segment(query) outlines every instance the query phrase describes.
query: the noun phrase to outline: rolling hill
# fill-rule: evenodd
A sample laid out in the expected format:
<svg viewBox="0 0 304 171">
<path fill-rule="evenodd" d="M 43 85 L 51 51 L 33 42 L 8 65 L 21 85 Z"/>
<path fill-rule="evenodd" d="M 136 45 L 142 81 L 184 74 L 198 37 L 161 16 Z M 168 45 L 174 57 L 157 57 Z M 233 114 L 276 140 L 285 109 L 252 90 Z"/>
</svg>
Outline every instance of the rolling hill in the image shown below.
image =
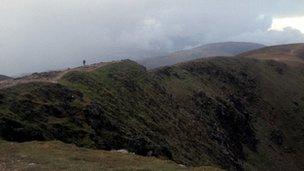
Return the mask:
<svg viewBox="0 0 304 171">
<path fill-rule="evenodd" d="M 273 60 L 281 62 L 292 65 L 303 65 L 304 63 L 304 44 L 286 44 L 288 45 L 283 45 L 273 46 L 256 50 L 251 51 L 240 54 L 239 56 L 253 58 L 263 60 Z"/>
<path fill-rule="evenodd" d="M 149 69 L 155 68 L 163 66 L 168 66 L 176 64 L 182 62 L 184 62 L 205 57 L 224 56 L 232 56 L 248 51 L 265 47 L 264 45 L 255 43 L 239 42 L 225 42 L 221 43 L 216 43 L 203 45 L 201 46 L 186 50 L 178 51 L 165 56 L 155 57 L 139 60 L 137 62 L 143 65 Z"/>
<path fill-rule="evenodd" d="M 12 79 L 9 77 L 4 75 L 0 75 L 0 81 L 7 80 L 8 79 Z"/>
<path fill-rule="evenodd" d="M 148 71 L 142 66 L 129 60 L 114 63 L 86 72 L 79 70 L 66 73 L 57 83 L 45 82 L 36 82 L 21 84 L 0 90 L 0 137 L 6 141 L 25 142 L 36 140 L 43 141 L 58 140 L 67 143 L 73 143 L 80 147 L 108 150 L 114 150 L 125 149 L 136 154 L 146 156 L 152 156 L 173 161 L 188 166 L 214 166 L 229 170 L 304 170 L 304 136 L 304 67 L 285 64 L 272 58 L 265 60 L 260 60 L 243 56 L 237 57 L 220 57 L 201 59 Z"/>
</svg>

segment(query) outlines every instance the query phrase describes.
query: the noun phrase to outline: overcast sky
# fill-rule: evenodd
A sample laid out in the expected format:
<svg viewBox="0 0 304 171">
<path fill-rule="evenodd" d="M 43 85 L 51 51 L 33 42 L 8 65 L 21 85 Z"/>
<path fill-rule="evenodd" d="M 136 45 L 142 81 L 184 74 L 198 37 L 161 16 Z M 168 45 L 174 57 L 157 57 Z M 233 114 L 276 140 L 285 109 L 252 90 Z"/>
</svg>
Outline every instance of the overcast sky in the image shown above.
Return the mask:
<svg viewBox="0 0 304 171">
<path fill-rule="evenodd" d="M 207 43 L 225 41 L 247 41 L 267 44 L 268 45 L 288 43 L 304 42 L 304 30 L 296 25 L 289 25 L 285 23 L 286 28 L 273 28 L 273 21 L 281 21 L 280 18 L 304 18 L 304 0 L 0 0 L 0 74 L 10 75 L 61 68 L 71 66 L 79 65 L 84 58 L 91 62 L 121 58 L 150 56 Z"/>
</svg>

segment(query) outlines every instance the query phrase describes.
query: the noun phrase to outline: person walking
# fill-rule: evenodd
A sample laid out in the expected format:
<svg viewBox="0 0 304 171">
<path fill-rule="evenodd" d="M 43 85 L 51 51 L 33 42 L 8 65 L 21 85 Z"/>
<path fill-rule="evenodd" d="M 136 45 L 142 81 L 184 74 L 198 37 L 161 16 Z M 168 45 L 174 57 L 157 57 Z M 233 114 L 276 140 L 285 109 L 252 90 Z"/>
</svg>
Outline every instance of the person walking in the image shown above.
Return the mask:
<svg viewBox="0 0 304 171">
<path fill-rule="evenodd" d="M 83 65 L 85 68 L 86 64 L 86 60 L 83 60 Z"/>
</svg>

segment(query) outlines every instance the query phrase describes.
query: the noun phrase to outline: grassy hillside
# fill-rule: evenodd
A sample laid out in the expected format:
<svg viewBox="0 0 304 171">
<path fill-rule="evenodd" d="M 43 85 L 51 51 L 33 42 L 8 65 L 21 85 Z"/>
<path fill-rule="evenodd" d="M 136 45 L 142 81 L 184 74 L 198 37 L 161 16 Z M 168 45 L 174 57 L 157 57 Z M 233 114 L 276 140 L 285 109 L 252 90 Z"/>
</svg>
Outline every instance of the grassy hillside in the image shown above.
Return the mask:
<svg viewBox="0 0 304 171">
<path fill-rule="evenodd" d="M 215 59 L 201 60 L 161 70 L 156 72 L 156 74 L 171 93 L 175 95 L 179 105 L 195 114 L 203 122 L 207 122 L 211 138 L 220 144 L 239 159 L 245 159 L 247 162 L 245 166 L 251 169 L 268 170 L 283 169 L 281 168 L 296 170 L 303 167 L 303 147 L 304 139 L 303 135 L 304 89 L 304 69 L 291 67 L 285 64 L 273 61 L 260 61 L 252 59 L 238 58 L 219 58 Z M 209 120 L 210 115 L 215 117 Z"/>
<path fill-rule="evenodd" d="M 91 150 L 61 143 L 57 141 L 47 142 L 37 142 L 15 143 L 11 143 L 0 140 L 0 170 L 77 170 L 141 170 L 179 170 L 184 171 L 182 170 L 220 171 L 220 169 L 211 167 L 189 168 L 174 163 L 170 161 L 162 160 L 151 157 L 145 157 L 123 152 L 95 150 Z"/>
<path fill-rule="evenodd" d="M 125 61 L 105 66 L 93 72 L 73 72 L 65 75 L 59 84 L 41 83 L 33 83 L 21 85 L 0 91 L 0 135 L 4 140 L 21 142 L 35 140 L 60 140 L 67 143 L 73 143 L 79 146 L 109 150 L 118 149 L 124 149 L 145 156 L 152 156 L 169 159 L 190 166 L 213 165 L 228 169 L 275 170 L 280 169 L 300 170 L 304 168 L 303 154 L 304 108 L 304 70 L 300 67 L 294 67 L 274 61 L 261 61 L 253 59 L 239 58 L 216 58 L 199 60 L 161 69 L 154 71 L 146 71 L 145 68 L 131 61 Z"/>
</svg>

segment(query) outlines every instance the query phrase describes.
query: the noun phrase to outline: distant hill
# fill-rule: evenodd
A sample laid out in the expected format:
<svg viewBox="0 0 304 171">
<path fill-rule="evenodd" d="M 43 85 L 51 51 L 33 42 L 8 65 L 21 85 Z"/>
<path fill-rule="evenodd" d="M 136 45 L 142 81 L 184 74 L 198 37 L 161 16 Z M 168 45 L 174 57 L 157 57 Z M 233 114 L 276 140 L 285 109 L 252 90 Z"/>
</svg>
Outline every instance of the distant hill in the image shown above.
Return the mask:
<svg viewBox="0 0 304 171">
<path fill-rule="evenodd" d="M 178 51 L 170 54 L 166 56 L 154 57 L 138 60 L 137 62 L 145 66 L 150 69 L 159 67 L 164 66 L 168 66 L 183 62 L 205 57 L 222 56 L 232 56 L 248 51 L 258 49 L 266 46 L 264 45 L 255 43 L 241 42 L 224 42 L 222 43 L 218 43 L 208 44 L 194 48 L 186 50 Z"/>
<path fill-rule="evenodd" d="M 10 77 L 4 75 L 0 75 L 0 81 L 8 79 L 10 79 Z"/>
<path fill-rule="evenodd" d="M 282 62 L 293 65 L 304 64 L 304 43 L 300 43 L 302 44 L 292 44 L 282 45 L 272 46 L 251 51 L 243 53 L 237 56 L 247 57 L 264 60 L 273 60 Z"/>
</svg>

